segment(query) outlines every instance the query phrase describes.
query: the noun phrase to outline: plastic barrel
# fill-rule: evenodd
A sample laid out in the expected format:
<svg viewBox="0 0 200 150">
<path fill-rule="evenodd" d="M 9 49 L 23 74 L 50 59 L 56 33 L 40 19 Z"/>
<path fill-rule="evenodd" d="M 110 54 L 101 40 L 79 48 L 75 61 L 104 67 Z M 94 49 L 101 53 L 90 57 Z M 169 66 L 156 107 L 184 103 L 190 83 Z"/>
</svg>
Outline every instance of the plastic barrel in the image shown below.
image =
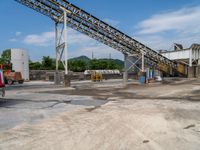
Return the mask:
<svg viewBox="0 0 200 150">
<path fill-rule="evenodd" d="M 141 84 L 145 84 L 145 80 L 146 80 L 145 76 L 140 76 L 139 80 Z"/>
</svg>

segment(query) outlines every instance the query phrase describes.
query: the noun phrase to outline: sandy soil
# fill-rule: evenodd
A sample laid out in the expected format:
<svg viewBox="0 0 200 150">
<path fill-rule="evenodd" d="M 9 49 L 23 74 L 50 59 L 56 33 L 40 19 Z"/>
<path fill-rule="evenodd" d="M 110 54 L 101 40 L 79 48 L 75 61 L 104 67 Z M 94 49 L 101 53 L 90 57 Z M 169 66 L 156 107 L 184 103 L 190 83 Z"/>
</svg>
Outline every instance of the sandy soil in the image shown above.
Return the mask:
<svg viewBox="0 0 200 150">
<path fill-rule="evenodd" d="M 79 95 L 80 100 L 82 96 L 91 96 L 91 98 L 102 100 L 103 99 L 108 101 L 106 104 L 98 106 L 80 107 L 67 112 L 63 111 L 51 117 L 44 119 L 37 123 L 33 124 L 27 122 L 19 124 L 11 129 L 0 132 L 0 149 L 25 149 L 54 150 L 60 149 L 67 150 L 133 150 L 131 149 L 146 150 L 152 149 L 159 150 L 172 150 L 177 149 L 186 150 L 190 149 L 194 150 L 198 150 L 200 146 L 200 80 L 195 79 L 193 80 L 188 80 L 172 81 L 167 84 L 154 84 L 143 86 L 135 84 L 123 85 L 120 83 L 113 82 L 96 84 L 92 83 L 76 83 L 73 89 L 58 89 L 50 92 L 53 95 L 68 97 L 70 95 Z M 48 89 L 42 90 L 34 90 L 34 93 L 43 94 L 48 94 Z M 24 90 L 25 95 L 31 94 L 30 88 L 29 91 Z"/>
</svg>

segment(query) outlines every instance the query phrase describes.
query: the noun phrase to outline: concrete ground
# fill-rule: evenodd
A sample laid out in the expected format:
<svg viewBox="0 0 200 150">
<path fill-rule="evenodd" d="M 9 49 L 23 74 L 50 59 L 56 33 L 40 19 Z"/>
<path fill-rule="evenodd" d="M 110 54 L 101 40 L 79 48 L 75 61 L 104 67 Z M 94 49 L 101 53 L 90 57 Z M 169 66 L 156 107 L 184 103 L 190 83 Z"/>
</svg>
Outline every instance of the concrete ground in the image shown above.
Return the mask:
<svg viewBox="0 0 200 150">
<path fill-rule="evenodd" d="M 110 80 L 99 83 L 92 83 L 88 81 L 73 82 L 71 88 L 64 88 L 61 86 L 54 86 L 53 83 L 43 82 L 29 82 L 22 85 L 16 85 L 11 87 L 7 87 L 6 98 L 0 100 L 0 149 L 25 150 L 29 149 L 50 150 L 103 150 L 142 150 L 157 149 L 172 150 L 177 149 L 186 150 L 190 149 L 195 150 L 199 150 L 200 144 L 200 79 L 168 79 L 163 83 L 155 83 L 147 85 L 140 85 L 135 81 L 131 81 L 126 85 L 120 80 Z"/>
</svg>

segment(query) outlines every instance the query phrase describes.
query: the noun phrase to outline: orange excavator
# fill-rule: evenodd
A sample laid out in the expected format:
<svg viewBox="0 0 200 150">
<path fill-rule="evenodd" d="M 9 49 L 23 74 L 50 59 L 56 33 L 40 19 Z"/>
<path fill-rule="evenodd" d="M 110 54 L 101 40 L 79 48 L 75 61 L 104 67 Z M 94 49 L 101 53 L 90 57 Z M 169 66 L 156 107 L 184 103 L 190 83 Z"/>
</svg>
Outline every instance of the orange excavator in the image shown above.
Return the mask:
<svg viewBox="0 0 200 150">
<path fill-rule="evenodd" d="M 12 64 L 0 64 L 0 69 L 3 70 L 3 74 L 5 81 L 6 84 L 11 85 L 15 83 L 16 82 L 20 83 L 18 84 L 23 84 L 24 80 L 22 77 L 21 72 L 18 72 L 12 71 Z"/>
</svg>

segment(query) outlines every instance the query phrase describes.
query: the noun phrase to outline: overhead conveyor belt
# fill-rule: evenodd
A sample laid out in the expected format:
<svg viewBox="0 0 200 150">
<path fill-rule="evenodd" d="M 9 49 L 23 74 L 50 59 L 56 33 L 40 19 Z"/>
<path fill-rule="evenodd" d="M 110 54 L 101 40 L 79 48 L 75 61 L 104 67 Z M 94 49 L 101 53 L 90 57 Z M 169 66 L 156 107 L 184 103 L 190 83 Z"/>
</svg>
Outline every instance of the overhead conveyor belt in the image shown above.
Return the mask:
<svg viewBox="0 0 200 150">
<path fill-rule="evenodd" d="M 66 9 L 68 13 L 67 14 L 67 25 L 72 28 L 82 33 L 87 35 L 92 38 L 113 48 L 125 54 L 130 55 L 139 55 L 143 52 L 145 55 L 145 57 L 150 64 L 155 65 L 159 69 L 167 73 L 172 74 L 175 72 L 185 75 L 185 65 L 168 59 L 150 48 L 122 32 L 90 14 L 65 0 L 14 0 L 41 13 L 51 18 L 56 22 L 63 23 L 61 19 L 63 12 L 62 8 Z"/>
</svg>

